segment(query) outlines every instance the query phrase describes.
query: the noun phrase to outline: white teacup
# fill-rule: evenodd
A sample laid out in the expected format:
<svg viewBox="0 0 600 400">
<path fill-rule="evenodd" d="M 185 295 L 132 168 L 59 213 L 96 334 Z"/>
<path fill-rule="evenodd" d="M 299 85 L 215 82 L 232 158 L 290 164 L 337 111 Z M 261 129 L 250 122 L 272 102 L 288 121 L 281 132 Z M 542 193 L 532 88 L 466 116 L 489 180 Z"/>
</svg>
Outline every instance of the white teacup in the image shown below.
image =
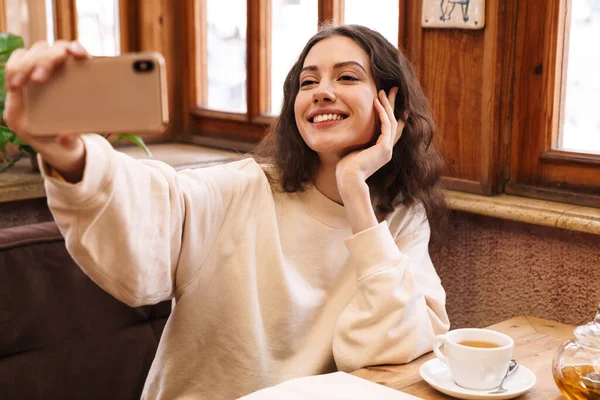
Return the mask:
<svg viewBox="0 0 600 400">
<path fill-rule="evenodd" d="M 514 342 L 512 338 L 502 333 L 486 329 L 467 328 L 453 330 L 445 334 L 436 336 L 433 349 L 439 359 L 448 366 L 452 377 L 456 384 L 467 389 L 478 390 L 487 390 L 495 388 L 500 384 L 506 373 L 513 354 Z M 474 347 L 474 345 L 485 345 L 483 344 L 493 345 L 496 347 Z M 444 345 L 445 356 L 439 348 Z"/>
</svg>

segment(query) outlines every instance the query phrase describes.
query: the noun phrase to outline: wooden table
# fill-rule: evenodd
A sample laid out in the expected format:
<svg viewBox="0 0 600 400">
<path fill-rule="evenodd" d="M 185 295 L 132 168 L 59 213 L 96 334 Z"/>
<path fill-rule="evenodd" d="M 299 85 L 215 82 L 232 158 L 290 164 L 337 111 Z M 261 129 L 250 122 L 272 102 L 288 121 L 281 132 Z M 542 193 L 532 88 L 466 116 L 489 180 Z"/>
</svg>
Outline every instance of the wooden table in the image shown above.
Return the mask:
<svg viewBox="0 0 600 400">
<path fill-rule="evenodd" d="M 514 358 L 534 372 L 537 378 L 536 385 L 529 391 L 523 395 L 519 399 L 551 400 L 567 398 L 560 393 L 554 382 L 551 370 L 553 356 L 561 344 L 574 337 L 572 326 L 529 316 L 519 316 L 489 327 L 488 328 L 507 334 L 515 340 Z M 426 399 L 449 399 L 453 398 L 437 391 L 420 378 L 419 369 L 423 363 L 435 357 L 434 353 L 429 353 L 408 364 L 370 367 L 353 372 L 353 375 Z"/>
</svg>

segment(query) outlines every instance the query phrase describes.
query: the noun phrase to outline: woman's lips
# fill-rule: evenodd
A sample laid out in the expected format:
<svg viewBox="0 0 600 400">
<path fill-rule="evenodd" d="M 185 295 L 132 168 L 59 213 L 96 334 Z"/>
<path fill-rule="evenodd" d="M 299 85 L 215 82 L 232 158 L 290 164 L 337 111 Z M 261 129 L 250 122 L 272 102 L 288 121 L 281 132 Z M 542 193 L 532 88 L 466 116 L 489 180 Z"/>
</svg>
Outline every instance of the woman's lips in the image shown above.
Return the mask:
<svg viewBox="0 0 600 400">
<path fill-rule="evenodd" d="M 330 120 L 319 122 L 309 122 L 313 127 L 318 128 L 324 128 L 332 126 L 343 122 L 347 120 L 349 118 L 347 117 L 339 120 Z"/>
</svg>

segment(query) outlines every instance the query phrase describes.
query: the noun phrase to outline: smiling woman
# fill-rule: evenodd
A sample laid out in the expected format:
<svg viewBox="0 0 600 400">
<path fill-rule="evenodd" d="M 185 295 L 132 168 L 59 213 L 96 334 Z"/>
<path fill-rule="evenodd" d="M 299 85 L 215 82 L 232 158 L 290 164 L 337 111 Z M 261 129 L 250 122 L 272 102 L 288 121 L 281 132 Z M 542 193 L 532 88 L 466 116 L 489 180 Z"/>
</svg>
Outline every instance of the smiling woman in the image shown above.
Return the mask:
<svg viewBox="0 0 600 400">
<path fill-rule="evenodd" d="M 349 372 L 369 365 L 406 363 L 431 350 L 435 336 L 449 329 L 444 290 L 429 255 L 430 221 L 437 222 L 444 205 L 440 187 L 440 164 L 431 142 L 434 131 L 426 99 L 405 57 L 380 34 L 362 26 L 327 27 L 311 38 L 285 80 L 283 108 L 279 120 L 265 142 L 269 166 L 247 159 L 224 165 L 178 172 L 158 160 L 136 160 L 116 151 L 103 137 L 91 134 L 58 137 L 51 141 L 33 137 L 23 126 L 23 92 L 32 82 L 43 83 L 55 79 L 54 71 L 69 59 L 71 63 L 88 56 L 79 43 L 38 44 L 13 54 L 7 64 L 6 123 L 39 152 L 49 206 L 74 259 L 91 279 L 119 300 L 133 306 L 175 299 L 175 304 L 145 384 L 142 398 L 235 398 L 292 378 L 340 370 Z M 233 382 L 222 378 L 227 374 L 238 378 Z M 31 72 L 47 67 L 43 76 Z"/>
</svg>

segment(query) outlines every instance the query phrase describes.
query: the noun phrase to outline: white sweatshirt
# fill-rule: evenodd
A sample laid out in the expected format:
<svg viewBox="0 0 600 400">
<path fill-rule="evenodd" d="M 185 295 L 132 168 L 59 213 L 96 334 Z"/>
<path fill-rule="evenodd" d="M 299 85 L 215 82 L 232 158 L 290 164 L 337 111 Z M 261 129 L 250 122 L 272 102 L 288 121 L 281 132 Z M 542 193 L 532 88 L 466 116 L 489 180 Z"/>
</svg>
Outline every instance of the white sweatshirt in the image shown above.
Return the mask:
<svg viewBox="0 0 600 400">
<path fill-rule="evenodd" d="M 449 323 L 445 308 L 445 293 L 428 254 L 429 228 L 422 207 L 399 207 L 375 227 L 353 235 L 344 207 L 326 198 L 314 186 L 302 193 L 273 193 L 261 167 L 252 158 L 221 166 L 177 172 L 163 162 L 135 160 L 117 151 L 100 136 L 86 134 L 84 138 L 87 154 L 83 180 L 74 186 L 51 176 L 49 171 L 43 170 L 49 205 L 74 259 L 91 279 L 115 297 L 134 307 L 175 298 L 176 304 L 166 326 L 144 388 L 143 399 L 197 398 L 214 400 L 232 399 L 291 378 L 340 370 L 351 371 L 370 365 L 405 363 L 432 349 L 433 336 L 448 331 Z"/>
</svg>

